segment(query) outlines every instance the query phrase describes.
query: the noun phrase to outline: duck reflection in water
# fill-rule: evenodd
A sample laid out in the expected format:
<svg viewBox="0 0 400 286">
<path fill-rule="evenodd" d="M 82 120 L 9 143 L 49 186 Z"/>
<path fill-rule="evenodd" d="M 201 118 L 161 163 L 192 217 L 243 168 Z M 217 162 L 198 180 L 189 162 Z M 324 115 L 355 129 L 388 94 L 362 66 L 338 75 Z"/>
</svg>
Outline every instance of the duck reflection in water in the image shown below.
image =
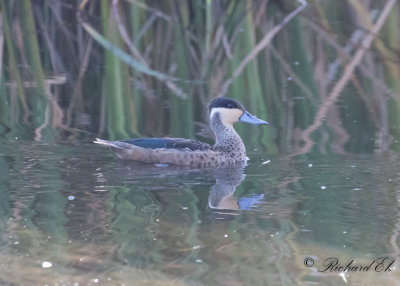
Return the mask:
<svg viewBox="0 0 400 286">
<path fill-rule="evenodd" d="M 128 181 L 133 180 L 149 178 L 153 182 L 159 178 L 165 181 L 165 188 L 168 189 L 171 183 L 167 178 L 173 178 L 174 180 L 179 176 L 179 185 L 182 185 L 182 182 L 187 186 L 192 184 L 198 186 L 198 179 L 209 178 L 211 176 L 215 179 L 215 183 L 210 189 L 206 210 L 210 218 L 214 220 L 226 220 L 233 219 L 239 215 L 242 210 L 254 210 L 257 204 L 261 203 L 264 198 L 262 194 L 255 194 L 249 197 L 245 197 L 239 198 L 234 195 L 236 189 L 246 177 L 244 170 L 247 163 L 244 161 L 240 163 L 223 167 L 211 168 L 205 170 L 193 169 L 184 166 L 166 165 L 152 165 L 129 161 L 121 161 L 119 164 L 120 167 L 116 169 L 118 177 Z M 158 190 L 163 186 L 157 185 L 146 187 L 147 191 Z M 193 184 L 193 176 L 195 176 L 197 182 Z M 186 179 L 188 179 L 189 183 L 185 183 Z"/>
<path fill-rule="evenodd" d="M 239 198 L 234 196 L 236 189 L 242 182 L 245 178 L 244 168 L 247 162 L 241 162 L 243 163 L 219 168 L 214 170 L 214 176 L 216 181 L 215 185 L 211 187 L 208 199 L 208 205 L 207 210 L 211 218 L 217 220 L 225 220 L 232 219 L 239 214 L 241 210 L 251 210 L 264 199 L 263 194 L 259 194 L 248 197 Z"/>
</svg>

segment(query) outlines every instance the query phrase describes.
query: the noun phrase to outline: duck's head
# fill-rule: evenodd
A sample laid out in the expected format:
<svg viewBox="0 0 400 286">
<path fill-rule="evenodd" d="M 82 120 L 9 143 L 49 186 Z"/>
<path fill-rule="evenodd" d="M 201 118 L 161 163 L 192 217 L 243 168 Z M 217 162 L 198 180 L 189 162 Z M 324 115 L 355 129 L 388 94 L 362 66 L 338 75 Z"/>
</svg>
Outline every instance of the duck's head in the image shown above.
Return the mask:
<svg viewBox="0 0 400 286">
<path fill-rule="evenodd" d="M 250 114 L 244 107 L 241 103 L 236 100 L 229 98 L 220 97 L 214 99 L 209 103 L 208 108 L 208 113 L 211 122 L 218 113 L 222 124 L 226 126 L 231 126 L 235 123 L 239 121 L 247 122 L 251 124 L 260 125 L 268 124 L 268 122 L 260 119 L 255 116 Z"/>
</svg>

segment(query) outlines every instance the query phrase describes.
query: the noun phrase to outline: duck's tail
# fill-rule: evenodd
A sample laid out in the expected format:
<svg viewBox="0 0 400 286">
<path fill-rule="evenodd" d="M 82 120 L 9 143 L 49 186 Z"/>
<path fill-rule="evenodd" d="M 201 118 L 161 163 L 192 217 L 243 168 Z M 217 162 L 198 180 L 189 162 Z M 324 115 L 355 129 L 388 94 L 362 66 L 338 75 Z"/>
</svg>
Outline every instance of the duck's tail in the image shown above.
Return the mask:
<svg viewBox="0 0 400 286">
<path fill-rule="evenodd" d="M 146 163 L 159 163 L 160 159 L 156 157 L 155 150 L 148 148 L 144 148 L 131 144 L 121 141 L 109 141 L 97 138 L 93 143 L 108 146 L 113 152 L 115 156 L 121 159 L 128 160 L 140 161 Z"/>
<path fill-rule="evenodd" d="M 126 149 L 119 146 L 118 141 L 109 141 L 97 138 L 95 138 L 97 139 L 92 142 L 94 143 L 107 146 L 119 149 Z"/>
</svg>

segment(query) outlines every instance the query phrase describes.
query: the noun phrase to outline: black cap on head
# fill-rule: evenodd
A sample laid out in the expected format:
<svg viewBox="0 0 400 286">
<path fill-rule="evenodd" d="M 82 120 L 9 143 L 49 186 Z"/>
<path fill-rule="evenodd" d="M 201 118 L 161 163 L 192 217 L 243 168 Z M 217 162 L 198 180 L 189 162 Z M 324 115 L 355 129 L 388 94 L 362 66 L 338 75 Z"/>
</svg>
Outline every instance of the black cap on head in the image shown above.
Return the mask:
<svg viewBox="0 0 400 286">
<path fill-rule="evenodd" d="M 220 108 L 235 109 L 239 109 L 244 111 L 245 109 L 243 105 L 241 103 L 234 99 L 223 97 L 219 97 L 214 99 L 209 103 L 208 108 L 208 112 L 210 113 L 213 108 Z"/>
</svg>

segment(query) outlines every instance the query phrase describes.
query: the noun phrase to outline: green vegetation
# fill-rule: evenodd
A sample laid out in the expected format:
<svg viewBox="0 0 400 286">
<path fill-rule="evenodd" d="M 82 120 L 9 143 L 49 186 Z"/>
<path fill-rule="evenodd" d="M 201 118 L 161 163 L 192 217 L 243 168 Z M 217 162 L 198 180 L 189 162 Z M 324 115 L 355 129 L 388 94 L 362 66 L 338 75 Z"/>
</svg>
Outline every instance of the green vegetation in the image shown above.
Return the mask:
<svg viewBox="0 0 400 286">
<path fill-rule="evenodd" d="M 78 4 L 66 4 L 62 1 L 22 2 L 1 0 L 2 32 L 0 42 L 2 49 L 0 100 L 0 133 L 3 138 L 16 138 L 49 141 L 56 139 L 90 139 L 96 136 L 114 139 L 138 136 L 210 137 L 204 130 L 206 119 L 204 111 L 208 101 L 215 96 L 229 96 L 244 102 L 250 111 L 272 123 L 266 130 L 238 126 L 239 132 L 248 138 L 247 143 L 259 146 L 272 154 L 283 152 L 298 154 L 306 153 L 315 148 L 335 153 L 400 150 L 399 67 L 400 38 L 398 33 L 400 5 L 393 0 L 381 0 L 366 4 L 358 0 L 349 0 L 342 3 L 311 1 L 306 7 L 297 1 L 142 1 L 138 0 L 100 1 L 85 0 Z M 362 43 L 376 31 L 378 35 L 364 48 Z"/>
</svg>

